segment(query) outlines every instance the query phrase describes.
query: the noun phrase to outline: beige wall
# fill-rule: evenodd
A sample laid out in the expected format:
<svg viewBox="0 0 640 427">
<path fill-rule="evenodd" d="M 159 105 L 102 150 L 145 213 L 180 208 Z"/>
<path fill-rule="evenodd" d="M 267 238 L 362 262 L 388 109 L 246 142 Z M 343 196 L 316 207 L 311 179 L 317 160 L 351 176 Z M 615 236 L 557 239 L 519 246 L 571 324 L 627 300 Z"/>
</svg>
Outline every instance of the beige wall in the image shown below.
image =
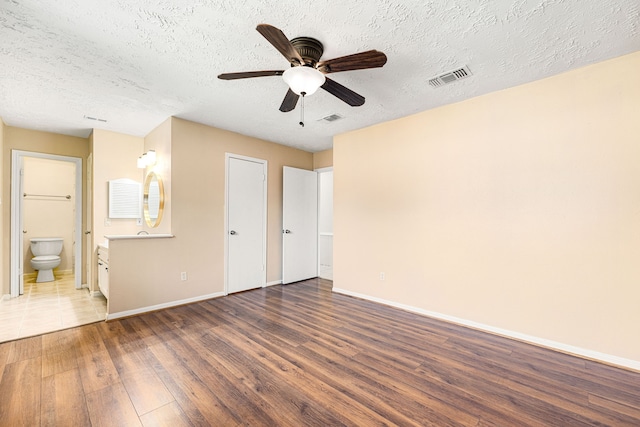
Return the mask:
<svg viewBox="0 0 640 427">
<path fill-rule="evenodd" d="M 144 139 L 144 151 L 155 150 L 157 158 L 156 165 L 146 168 L 145 173 L 154 172 L 162 179 L 165 195 L 163 216 L 157 227 L 150 228 L 144 222 L 144 228 L 146 232 L 157 234 L 171 234 L 171 196 L 172 192 L 171 179 L 171 127 L 172 119 L 169 118 L 146 136 Z"/>
<path fill-rule="evenodd" d="M 2 149 L 2 194 L 3 246 L 2 250 L 3 256 L 2 260 L 3 266 L 3 294 L 8 294 L 10 290 L 10 225 L 11 217 L 10 212 L 11 178 L 11 153 L 13 149 L 74 157 L 83 158 L 83 200 L 86 200 L 86 189 L 84 184 L 86 180 L 86 160 L 89 153 L 89 139 L 39 131 L 23 129 L 9 126 L 4 126 L 4 143 Z M 84 283 L 86 273 L 84 269 L 85 262 L 82 262 L 83 267 L 82 278 Z M 86 226 L 86 219 L 83 213 L 83 230 Z"/>
<path fill-rule="evenodd" d="M 313 169 L 315 170 L 319 169 L 333 166 L 333 149 L 323 151 L 314 153 L 313 156 Z"/>
<path fill-rule="evenodd" d="M 23 273 L 31 273 L 35 271 L 31 265 L 31 260 L 34 256 L 30 249 L 30 239 L 41 237 L 61 237 L 63 241 L 62 251 L 60 255 L 61 261 L 55 271 L 73 271 L 74 251 L 75 209 L 75 191 L 76 187 L 75 174 L 75 164 L 70 162 L 30 157 L 25 157 L 23 165 L 24 174 L 23 179 L 23 191 L 31 196 L 23 198 L 23 228 L 27 232 L 23 234 Z M 47 197 L 71 195 L 70 200 L 63 197 Z"/>
<path fill-rule="evenodd" d="M 170 126 L 171 138 L 171 233 L 176 236 L 170 239 L 118 240 L 110 242 L 110 297 L 108 310 L 111 315 L 148 307 L 218 295 L 224 293 L 224 280 L 225 154 L 230 153 L 268 160 L 267 282 L 275 283 L 281 280 L 282 169 L 285 165 L 311 170 L 313 166 L 313 155 L 307 152 L 172 117 Z M 180 281 L 180 272 L 188 272 L 188 281 Z"/>
<path fill-rule="evenodd" d="M 640 121 L 637 116 L 640 109 L 640 52 L 556 76 L 342 135 L 334 139 L 335 212 L 334 287 L 350 292 L 603 354 L 640 362 L 640 306 Z M 385 272 L 385 281 L 379 280 L 379 272 Z"/>
<path fill-rule="evenodd" d="M 110 131 L 94 129 L 92 136 L 93 170 L 93 192 L 92 196 L 93 202 L 93 233 L 96 244 L 103 243 L 105 235 L 135 234 L 142 229 L 142 225 L 137 225 L 137 219 L 119 218 L 108 218 L 108 181 L 118 179 L 131 179 L 142 184 L 144 177 L 144 171 L 137 168 L 137 158 L 143 153 L 144 139 L 140 137 L 131 136 Z"/>
<path fill-rule="evenodd" d="M 177 236 L 181 234 L 190 236 L 200 249 L 184 248 L 184 263 L 196 269 L 201 265 L 207 265 L 206 272 L 216 271 L 215 281 L 222 284 L 223 274 L 224 244 L 225 158 L 227 152 L 267 160 L 268 164 L 267 241 L 267 282 L 281 281 L 282 225 L 282 170 L 285 165 L 311 170 L 313 166 L 313 155 L 310 153 L 238 134 L 174 118 L 172 135 L 173 207 L 172 231 Z M 212 247 L 206 255 L 203 254 L 206 247 Z M 193 262 L 194 255 L 199 261 Z"/>
</svg>

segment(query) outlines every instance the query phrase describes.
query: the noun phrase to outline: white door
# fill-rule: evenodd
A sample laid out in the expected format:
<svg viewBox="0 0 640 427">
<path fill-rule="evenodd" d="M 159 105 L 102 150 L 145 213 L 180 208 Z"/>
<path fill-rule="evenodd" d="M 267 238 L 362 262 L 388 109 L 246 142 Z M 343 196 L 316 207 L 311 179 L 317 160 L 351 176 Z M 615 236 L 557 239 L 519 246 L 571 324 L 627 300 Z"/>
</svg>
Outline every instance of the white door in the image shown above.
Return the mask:
<svg viewBox="0 0 640 427">
<path fill-rule="evenodd" d="M 311 278 L 317 277 L 318 257 L 318 180 L 316 172 L 289 167 L 284 167 L 283 174 L 283 284 L 290 283 Z"/>
<path fill-rule="evenodd" d="M 261 160 L 227 155 L 227 293 L 237 292 L 264 286 L 266 278 L 266 162 Z"/>
</svg>

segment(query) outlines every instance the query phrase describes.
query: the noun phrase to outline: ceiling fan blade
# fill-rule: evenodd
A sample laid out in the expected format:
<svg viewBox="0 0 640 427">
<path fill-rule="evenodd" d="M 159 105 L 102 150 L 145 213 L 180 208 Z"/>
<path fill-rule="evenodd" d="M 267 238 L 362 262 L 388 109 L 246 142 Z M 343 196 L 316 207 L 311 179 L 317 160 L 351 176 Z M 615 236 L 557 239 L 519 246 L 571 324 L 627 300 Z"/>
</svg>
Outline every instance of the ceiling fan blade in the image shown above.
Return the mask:
<svg viewBox="0 0 640 427">
<path fill-rule="evenodd" d="M 225 73 L 218 75 L 219 79 L 227 80 L 231 80 L 249 78 L 257 77 L 274 76 L 281 76 L 284 71 L 282 70 L 270 70 L 268 71 L 263 71 L 243 72 L 229 73 Z"/>
<path fill-rule="evenodd" d="M 305 64 L 301 56 L 281 30 L 268 24 L 259 24 L 255 29 L 266 38 L 292 65 L 298 65 Z"/>
<path fill-rule="evenodd" d="M 364 69 L 382 67 L 387 61 L 386 55 L 382 52 L 374 50 L 364 52 L 336 58 L 329 60 L 320 62 L 317 67 L 318 70 L 324 73 L 331 73 L 345 71 Z"/>
<path fill-rule="evenodd" d="M 365 102 L 365 98 L 357 93 L 334 81 L 326 77 L 325 83 L 321 87 L 321 88 L 335 96 L 351 106 L 362 106 Z"/>
<path fill-rule="evenodd" d="M 289 89 L 285 96 L 285 97 L 279 109 L 282 112 L 289 112 L 295 109 L 297 103 L 299 98 L 299 95 L 294 92 L 290 89 Z"/>
</svg>

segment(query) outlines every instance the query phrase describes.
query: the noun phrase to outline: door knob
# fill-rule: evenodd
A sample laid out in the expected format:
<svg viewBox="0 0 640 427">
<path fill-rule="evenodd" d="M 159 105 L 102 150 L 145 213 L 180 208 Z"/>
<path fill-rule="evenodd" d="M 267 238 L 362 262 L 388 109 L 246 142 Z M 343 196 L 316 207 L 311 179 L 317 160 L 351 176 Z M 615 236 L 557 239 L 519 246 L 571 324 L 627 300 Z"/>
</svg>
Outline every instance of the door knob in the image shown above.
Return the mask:
<svg viewBox="0 0 640 427">
<path fill-rule="evenodd" d="M 23 233 L 26 234 L 27 232 L 27 230 L 23 230 Z"/>
<path fill-rule="evenodd" d="M 288 229 L 285 229 L 283 232 L 286 234 L 290 234 L 292 232 Z"/>
<path fill-rule="evenodd" d="M 232 235 L 236 235 L 238 233 L 234 230 L 231 230 L 229 233 Z"/>
</svg>

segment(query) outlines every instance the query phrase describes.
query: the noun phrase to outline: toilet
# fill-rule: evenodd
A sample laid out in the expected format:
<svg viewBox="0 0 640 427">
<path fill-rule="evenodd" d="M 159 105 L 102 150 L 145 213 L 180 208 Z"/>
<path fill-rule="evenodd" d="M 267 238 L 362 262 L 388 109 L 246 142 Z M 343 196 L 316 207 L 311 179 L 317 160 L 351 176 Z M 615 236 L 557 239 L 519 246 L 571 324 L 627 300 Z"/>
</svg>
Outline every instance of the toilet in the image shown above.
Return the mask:
<svg viewBox="0 0 640 427">
<path fill-rule="evenodd" d="M 38 271 L 36 282 L 49 282 L 55 280 L 53 269 L 59 266 L 61 262 L 60 253 L 62 252 L 63 242 L 63 238 L 32 238 L 30 241 L 30 248 L 34 256 L 31 260 L 31 265 L 33 269 Z"/>
</svg>

